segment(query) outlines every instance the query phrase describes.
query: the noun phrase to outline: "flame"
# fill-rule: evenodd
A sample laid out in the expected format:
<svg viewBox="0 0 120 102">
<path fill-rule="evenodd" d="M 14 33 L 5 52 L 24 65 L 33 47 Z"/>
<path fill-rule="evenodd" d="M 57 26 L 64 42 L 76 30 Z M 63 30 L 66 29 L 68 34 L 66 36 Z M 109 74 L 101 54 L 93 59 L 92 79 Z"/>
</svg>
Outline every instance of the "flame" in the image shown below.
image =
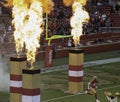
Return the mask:
<svg viewBox="0 0 120 102">
<path fill-rule="evenodd" d="M 35 57 L 37 49 L 40 47 L 39 40 L 40 40 L 40 36 L 43 31 L 43 14 L 42 3 L 37 0 L 34 0 L 34 2 L 30 1 L 32 2 L 27 2 L 27 3 L 23 0 L 13 0 L 13 13 L 12 11 L 13 15 L 13 22 L 15 29 L 14 33 L 14 37 L 16 45 L 16 49 L 17 53 L 21 53 L 22 49 L 23 49 L 24 45 L 25 44 L 27 60 L 30 64 L 32 69 L 33 66 L 34 61 L 35 63 Z"/>
<path fill-rule="evenodd" d="M 48 14 L 52 12 L 50 11 L 52 11 L 54 6 L 54 2 L 51 0 L 41 0 L 43 5 L 43 13 L 47 13 Z"/>
<path fill-rule="evenodd" d="M 70 22 L 72 28 L 71 33 L 71 34 L 73 37 L 74 42 L 75 46 L 77 45 L 80 40 L 80 36 L 82 35 L 83 27 L 83 23 L 88 22 L 89 18 L 89 15 L 87 11 L 86 12 L 83 6 L 85 6 L 87 1 L 88 0 L 68 0 L 70 2 L 67 2 L 67 0 L 65 0 L 62 2 L 67 6 L 71 6 L 72 5 L 73 16 L 71 17 Z"/>
<path fill-rule="evenodd" d="M 32 66 L 35 61 L 35 57 L 37 49 L 38 48 L 40 47 L 39 41 L 40 39 L 40 35 L 41 35 L 43 31 L 43 26 L 42 28 L 43 22 L 42 7 L 40 6 L 42 6 L 40 2 L 33 2 L 31 5 L 29 11 L 27 16 L 26 14 L 26 20 L 24 21 L 25 23 L 23 30 L 24 35 L 25 33 L 24 40 L 26 46 L 27 52 L 27 60 L 32 63 L 31 64 Z"/>
<path fill-rule="evenodd" d="M 22 30 L 23 30 L 24 24 L 24 19 L 26 14 L 27 16 L 28 9 L 24 3 L 23 2 L 22 0 L 20 3 L 16 1 L 18 0 L 14 0 L 13 3 L 14 7 L 13 8 L 12 15 L 13 13 L 13 18 L 14 18 L 12 22 L 14 26 L 15 30 L 14 33 L 14 37 L 16 46 L 16 50 L 19 55 L 22 51 L 24 44 L 24 43 L 23 39 L 25 34 L 24 34 Z"/>
<path fill-rule="evenodd" d="M 29 63 L 32 70 L 33 66 L 34 61 L 35 63 L 35 58 L 37 50 L 40 46 L 39 41 L 40 43 L 40 35 L 42 34 L 43 30 L 43 14 L 46 13 L 50 13 L 53 9 L 54 3 L 50 0 L 8 0 L 8 5 L 11 6 L 12 4 L 13 8 L 12 12 L 13 16 L 13 20 L 12 22 L 13 24 L 15 29 L 14 33 L 14 37 L 16 46 L 16 50 L 18 54 L 19 55 L 22 51 L 25 44 L 27 60 Z"/>
<path fill-rule="evenodd" d="M 7 3 L 0 3 L 5 7 L 12 7 L 13 1 L 14 0 L 6 0 Z"/>
<path fill-rule="evenodd" d="M 37 1 L 42 3 L 43 13 L 49 13 L 53 10 L 54 4 L 55 3 L 51 0 L 5 0 L 8 2 L 6 3 L 1 3 L 3 6 L 7 7 L 11 7 L 15 5 L 15 4 L 25 4 L 29 7 L 32 2 Z M 23 5 L 21 5 L 21 6 L 22 6 Z"/>
<path fill-rule="evenodd" d="M 73 4 L 73 0 L 63 0 L 64 5 L 68 7 L 72 5 Z"/>
</svg>

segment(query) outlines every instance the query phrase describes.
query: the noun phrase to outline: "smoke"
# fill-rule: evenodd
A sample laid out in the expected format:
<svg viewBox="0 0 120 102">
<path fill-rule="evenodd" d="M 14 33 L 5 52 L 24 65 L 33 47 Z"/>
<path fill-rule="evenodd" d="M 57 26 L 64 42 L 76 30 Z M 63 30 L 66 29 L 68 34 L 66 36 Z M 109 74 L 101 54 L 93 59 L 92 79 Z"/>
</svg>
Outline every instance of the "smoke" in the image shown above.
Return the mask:
<svg viewBox="0 0 120 102">
<path fill-rule="evenodd" d="M 7 92 L 9 91 L 9 79 L 10 81 L 8 70 L 8 62 L 5 56 L 2 56 L 0 53 L 0 91 Z"/>
</svg>

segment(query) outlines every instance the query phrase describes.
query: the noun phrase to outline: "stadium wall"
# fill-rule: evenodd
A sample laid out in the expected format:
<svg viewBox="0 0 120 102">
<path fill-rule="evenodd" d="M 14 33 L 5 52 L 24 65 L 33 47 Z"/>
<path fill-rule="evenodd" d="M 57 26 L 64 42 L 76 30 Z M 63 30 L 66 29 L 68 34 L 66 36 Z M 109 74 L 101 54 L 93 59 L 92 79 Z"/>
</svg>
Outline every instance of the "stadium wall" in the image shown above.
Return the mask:
<svg viewBox="0 0 120 102">
<path fill-rule="evenodd" d="M 120 33 L 98 33 L 98 34 L 82 35 L 80 39 L 80 42 L 86 46 L 82 47 L 81 47 L 84 51 L 85 54 L 94 53 L 100 52 L 111 51 L 116 50 L 120 50 Z M 15 49 L 15 45 L 13 41 L 13 43 L 8 43 L 9 42 L 5 43 L 0 43 L 0 53 L 2 53 L 2 51 L 7 54 L 11 52 L 11 50 L 14 50 Z M 58 58 L 63 57 L 67 57 L 69 53 L 69 49 L 65 47 L 66 48 L 58 49 L 56 51 L 56 56 L 54 57 Z M 94 41 L 95 39 L 99 39 L 97 38 L 102 38 L 106 41 L 108 40 L 112 42 L 102 43 L 100 45 L 100 43 L 88 45 L 85 44 L 89 41 Z M 44 60 L 45 56 L 45 52 L 44 50 L 39 52 L 38 53 L 36 57 L 37 61 Z M 58 40 L 53 40 L 52 43 L 58 44 L 62 43 L 61 40 L 62 39 L 56 39 Z M 47 44 L 47 41 L 42 42 Z M 67 43 L 67 38 L 66 41 Z"/>
<path fill-rule="evenodd" d="M 83 49 L 85 54 L 95 53 L 108 51 L 119 50 L 120 50 L 120 33 L 114 33 L 110 32 L 112 33 L 108 32 L 110 33 L 100 33 L 96 34 L 84 35 L 81 36 L 80 41 L 83 45 L 85 45 L 84 47 L 79 47 Z M 69 53 L 69 48 L 61 48 L 63 49 L 58 49 L 56 50 L 56 54 L 55 56 L 56 58 L 67 57 Z M 98 39 L 100 38 L 104 39 L 105 42 L 103 43 L 99 43 L 91 45 L 86 45 L 87 42 L 92 41 L 96 40 L 94 39 Z M 45 52 L 43 51 L 41 52 L 39 52 L 36 57 L 37 61 L 42 60 L 44 60 Z M 61 43 L 61 39 L 56 39 L 58 40 L 53 40 L 52 43 L 59 44 Z M 67 41 L 68 38 L 64 39 Z M 106 42 L 109 41 L 111 42 Z M 45 42 L 47 42 L 46 40 Z"/>
<path fill-rule="evenodd" d="M 79 48 L 83 49 L 85 54 L 95 53 L 108 51 L 119 50 L 120 50 L 120 42 L 116 42 L 114 43 L 110 43 L 98 44 L 89 46 L 81 47 Z M 65 49 L 60 49 L 56 50 L 56 55 L 55 56 L 56 58 L 67 57 L 69 53 L 69 49 L 67 48 Z M 41 51 L 43 52 L 39 52 L 36 57 L 36 59 L 37 61 L 44 60 L 45 56 L 44 58 L 45 55 L 45 51 Z"/>
</svg>

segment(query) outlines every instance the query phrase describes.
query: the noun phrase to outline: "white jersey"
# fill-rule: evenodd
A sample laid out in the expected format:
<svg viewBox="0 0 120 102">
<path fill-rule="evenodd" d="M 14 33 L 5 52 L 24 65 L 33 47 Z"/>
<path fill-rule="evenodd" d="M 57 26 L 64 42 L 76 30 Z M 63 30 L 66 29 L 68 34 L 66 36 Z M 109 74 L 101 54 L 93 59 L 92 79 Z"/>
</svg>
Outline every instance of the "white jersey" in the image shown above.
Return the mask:
<svg viewBox="0 0 120 102">
<path fill-rule="evenodd" d="M 118 102 L 118 98 L 116 97 L 113 99 L 111 99 L 111 97 L 106 96 L 109 102 Z"/>
</svg>

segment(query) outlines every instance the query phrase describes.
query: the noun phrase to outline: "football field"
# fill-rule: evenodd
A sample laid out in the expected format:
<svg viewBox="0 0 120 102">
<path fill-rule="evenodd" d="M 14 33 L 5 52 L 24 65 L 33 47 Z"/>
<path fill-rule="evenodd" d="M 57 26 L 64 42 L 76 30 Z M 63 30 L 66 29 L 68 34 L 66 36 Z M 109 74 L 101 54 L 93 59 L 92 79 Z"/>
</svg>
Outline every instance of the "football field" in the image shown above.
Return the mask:
<svg viewBox="0 0 120 102">
<path fill-rule="evenodd" d="M 41 78 L 40 85 L 41 93 L 40 91 L 41 102 L 95 102 L 95 99 L 93 95 L 89 95 L 84 93 L 80 93 L 76 94 L 66 93 L 68 90 L 68 70 L 66 69 L 64 70 L 52 71 L 48 73 L 41 73 Z M 98 97 L 101 102 L 108 102 L 104 94 L 105 91 L 110 91 L 114 96 L 115 92 L 120 92 L 120 61 L 116 61 L 118 62 L 114 62 L 105 64 L 98 65 L 86 66 L 84 68 L 84 81 L 83 79 L 84 85 L 84 91 L 87 90 L 87 85 L 88 83 L 94 75 L 97 76 L 100 83 L 98 84 L 97 91 Z M 109 52 L 100 53 L 85 55 L 85 62 L 95 61 L 104 59 L 115 58 L 120 58 L 120 51 L 113 51 Z M 54 59 L 53 62 L 53 66 L 59 66 L 64 65 L 68 64 L 68 58 L 63 58 L 59 59 Z M 0 102 L 9 102 L 9 92 L 0 91 Z M 36 66 L 42 66 L 42 64 L 38 65 L 37 63 Z M 120 102 L 120 98 L 119 101 L 117 102 Z M 42 63 L 44 62 L 39 62 Z"/>
<path fill-rule="evenodd" d="M 83 93 L 75 94 L 66 93 L 66 92 L 68 89 L 68 71 L 66 70 L 67 71 L 50 72 L 52 73 L 43 74 L 41 78 L 41 97 L 42 102 L 95 102 L 94 96 Z M 120 64 L 118 61 L 117 63 L 113 63 L 100 65 L 89 67 L 84 68 L 84 91 L 87 90 L 87 84 L 94 75 L 98 76 L 99 81 L 100 83 L 98 85 L 97 92 L 98 96 L 101 101 L 102 102 L 107 102 L 106 98 L 104 94 L 105 91 L 110 91 L 114 96 L 115 92 L 120 92 L 120 72 Z"/>
</svg>

